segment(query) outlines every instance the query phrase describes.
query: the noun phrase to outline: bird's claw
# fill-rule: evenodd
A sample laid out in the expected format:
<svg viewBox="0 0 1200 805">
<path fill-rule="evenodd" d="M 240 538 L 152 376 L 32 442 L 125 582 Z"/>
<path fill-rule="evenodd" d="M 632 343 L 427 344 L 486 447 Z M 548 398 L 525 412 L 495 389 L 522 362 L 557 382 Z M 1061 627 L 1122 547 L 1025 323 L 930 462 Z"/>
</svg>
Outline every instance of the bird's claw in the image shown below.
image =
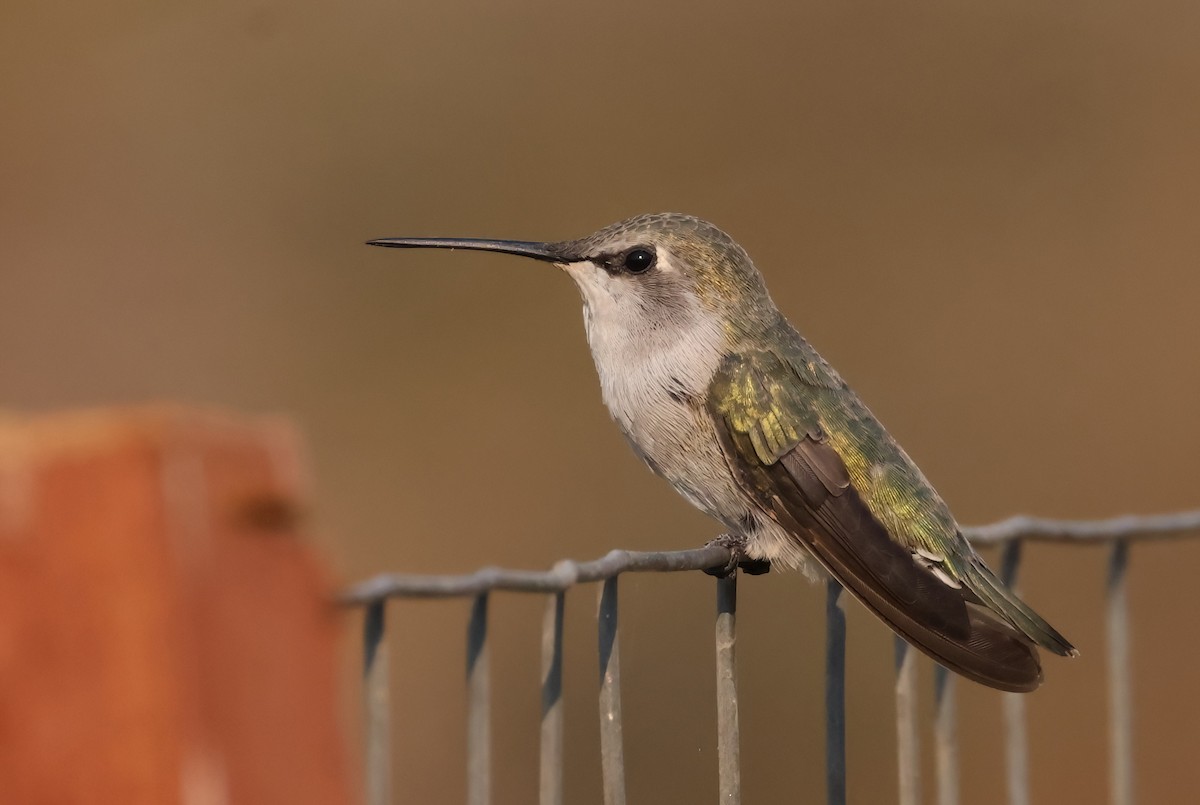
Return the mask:
<svg viewBox="0 0 1200 805">
<path fill-rule="evenodd" d="M 721 547 L 727 549 L 730 554 L 730 560 L 724 565 L 703 569 L 706 574 L 719 578 L 726 578 L 740 568 L 747 575 L 761 575 L 769 572 L 771 565 L 770 560 L 750 558 L 746 554 L 747 540 L 744 535 L 724 534 L 709 542 L 705 547 Z"/>
</svg>

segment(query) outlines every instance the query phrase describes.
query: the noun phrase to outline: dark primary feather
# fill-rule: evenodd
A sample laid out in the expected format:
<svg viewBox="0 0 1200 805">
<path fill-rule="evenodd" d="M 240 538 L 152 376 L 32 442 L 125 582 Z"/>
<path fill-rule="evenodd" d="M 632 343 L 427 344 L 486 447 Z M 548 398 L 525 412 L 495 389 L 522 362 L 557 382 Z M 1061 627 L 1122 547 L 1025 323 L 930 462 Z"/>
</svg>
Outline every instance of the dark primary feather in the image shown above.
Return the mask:
<svg viewBox="0 0 1200 805">
<path fill-rule="evenodd" d="M 976 681 L 1002 690 L 1027 691 L 1037 688 L 1042 675 L 1034 643 L 1063 655 L 1075 653 L 1070 644 L 1000 583 L 961 536 L 947 507 L 907 456 L 829 366 L 792 330 L 795 339 L 777 351 L 753 350 L 729 356 L 714 379 L 708 400 L 719 438 L 740 484 L 762 509 L 804 545 L 853 594 L 907 640 L 945 666 Z"/>
</svg>

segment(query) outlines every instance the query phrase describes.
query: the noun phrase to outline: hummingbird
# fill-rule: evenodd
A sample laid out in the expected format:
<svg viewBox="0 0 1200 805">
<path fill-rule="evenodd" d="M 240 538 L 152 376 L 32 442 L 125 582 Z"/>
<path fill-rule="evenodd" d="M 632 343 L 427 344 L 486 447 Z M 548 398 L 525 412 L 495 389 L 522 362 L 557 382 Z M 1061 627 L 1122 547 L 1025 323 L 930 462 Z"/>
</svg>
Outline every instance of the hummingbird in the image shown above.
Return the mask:
<svg viewBox="0 0 1200 805">
<path fill-rule="evenodd" d="M 1030 692 L 1043 681 L 1037 646 L 1064 657 L 1078 654 L 1069 642 L 1001 582 L 967 542 L 944 500 L 860 398 L 779 311 L 748 253 L 726 233 L 703 219 L 663 212 L 632 217 L 576 240 L 554 241 L 403 237 L 370 240 L 370 246 L 483 250 L 519 256 L 556 265 L 570 276 L 582 294 L 585 329 L 607 410 L 636 454 L 692 504 L 729 529 L 718 541 L 732 551 L 728 574 L 741 565 L 761 572 L 773 564 L 818 576 L 823 569 L 905 640 L 947 668 L 984 685 L 1011 692 Z"/>
</svg>

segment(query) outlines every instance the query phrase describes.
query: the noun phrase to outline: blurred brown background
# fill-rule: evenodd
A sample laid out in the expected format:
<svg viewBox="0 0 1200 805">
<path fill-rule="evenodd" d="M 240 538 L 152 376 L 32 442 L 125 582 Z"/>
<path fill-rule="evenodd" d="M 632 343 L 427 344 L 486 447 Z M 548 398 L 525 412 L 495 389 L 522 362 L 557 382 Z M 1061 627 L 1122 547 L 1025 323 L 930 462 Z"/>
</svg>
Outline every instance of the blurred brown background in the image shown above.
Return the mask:
<svg viewBox="0 0 1200 805">
<path fill-rule="evenodd" d="M 294 414 L 312 442 L 325 547 L 348 580 L 385 570 L 465 571 L 483 564 L 543 567 L 562 557 L 591 558 L 612 547 L 677 548 L 701 544 L 717 531 L 634 460 L 602 409 L 571 283 L 548 268 L 490 255 L 394 253 L 362 247 L 365 238 L 420 233 L 563 239 L 637 212 L 671 209 L 709 217 L 742 241 L 767 276 L 776 300 L 888 424 L 966 523 L 1022 512 L 1080 518 L 1198 506 L 1200 177 L 1200 11 L 1193 2 L 926 3 L 608 4 L 590 9 L 550 3 L 56 3 L 0 9 L 0 403 L 32 410 L 167 398 Z M 629 793 L 634 802 L 709 802 L 716 789 L 710 583 L 692 574 L 624 582 L 622 616 Z M 742 584 L 740 657 L 747 802 L 807 801 L 821 794 L 821 589 L 775 573 Z M 1047 660 L 1047 685 L 1029 700 L 1035 794 L 1040 802 L 1101 802 L 1104 796 L 1103 550 L 1034 547 L 1027 552 L 1026 596 L 1082 648 L 1079 661 Z M 1191 802 L 1199 785 L 1200 701 L 1195 691 L 1198 543 L 1142 546 L 1132 556 L 1138 792 L 1144 802 Z M 417 603 L 394 608 L 397 787 L 411 803 L 462 800 L 464 603 Z M 539 600 L 508 595 L 493 602 L 497 802 L 528 803 L 535 792 Z M 891 637 L 856 605 L 850 606 L 850 800 L 883 803 L 895 795 Z M 599 802 L 592 588 L 568 598 L 568 801 Z M 965 683 L 960 689 L 964 802 L 1002 802 L 998 696 Z M 358 711 L 347 682 L 348 730 Z"/>
</svg>

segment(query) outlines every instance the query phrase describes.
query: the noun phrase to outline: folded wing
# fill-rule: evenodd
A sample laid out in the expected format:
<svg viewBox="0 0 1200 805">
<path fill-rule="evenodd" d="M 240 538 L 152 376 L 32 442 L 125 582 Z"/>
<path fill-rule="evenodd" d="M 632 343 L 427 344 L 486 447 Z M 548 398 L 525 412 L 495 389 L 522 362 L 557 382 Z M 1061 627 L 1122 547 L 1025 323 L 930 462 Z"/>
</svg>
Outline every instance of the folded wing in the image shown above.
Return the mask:
<svg viewBox="0 0 1200 805">
<path fill-rule="evenodd" d="M 1033 637 L 1005 612 L 1012 600 L 1062 643 L 1062 654 L 1074 650 L 1045 623 L 998 584 L 961 537 L 939 498 L 856 398 L 835 379 L 811 375 L 815 368 L 770 352 L 758 351 L 728 357 L 712 384 L 709 407 L 719 439 L 739 483 L 765 513 L 801 542 L 840 583 L 906 640 L 948 668 L 985 685 L 1008 691 L 1031 691 L 1043 678 Z M 900 462 L 913 490 L 871 486 L 869 478 L 889 470 L 889 462 Z M 857 427 L 866 430 L 848 439 L 842 431 Z M 987 586 L 980 596 L 973 586 Z M 847 456 L 858 472 L 850 472 Z"/>
</svg>

